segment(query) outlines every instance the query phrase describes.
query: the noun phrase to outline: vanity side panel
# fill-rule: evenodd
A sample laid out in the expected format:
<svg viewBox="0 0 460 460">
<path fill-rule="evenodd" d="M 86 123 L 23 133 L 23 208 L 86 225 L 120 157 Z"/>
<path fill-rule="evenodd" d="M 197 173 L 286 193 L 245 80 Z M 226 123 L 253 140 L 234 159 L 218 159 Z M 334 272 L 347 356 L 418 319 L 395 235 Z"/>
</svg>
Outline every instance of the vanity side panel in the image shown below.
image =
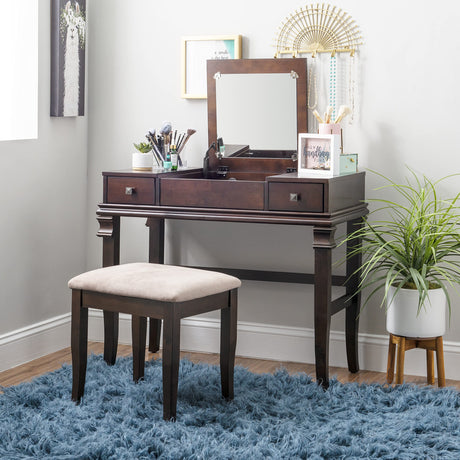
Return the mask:
<svg viewBox="0 0 460 460">
<path fill-rule="evenodd" d="M 326 212 L 333 212 L 354 206 L 362 204 L 365 198 L 365 173 L 363 172 L 358 173 L 334 177 L 328 180 L 328 192 L 325 196 Z"/>
</svg>

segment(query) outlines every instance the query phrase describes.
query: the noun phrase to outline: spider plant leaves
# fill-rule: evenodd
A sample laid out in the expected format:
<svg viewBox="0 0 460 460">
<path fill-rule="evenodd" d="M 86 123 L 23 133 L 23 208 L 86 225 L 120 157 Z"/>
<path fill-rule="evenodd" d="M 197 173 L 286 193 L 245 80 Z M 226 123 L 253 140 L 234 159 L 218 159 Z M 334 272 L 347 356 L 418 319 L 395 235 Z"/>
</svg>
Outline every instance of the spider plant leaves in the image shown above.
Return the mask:
<svg viewBox="0 0 460 460">
<path fill-rule="evenodd" d="M 410 287 L 416 289 L 419 295 L 419 312 L 427 298 L 429 289 L 435 287 L 442 288 L 446 294 L 450 314 L 451 304 L 448 288 L 453 287 L 458 292 L 457 287 L 460 283 L 460 191 L 451 199 L 442 199 L 437 188 L 443 181 L 460 174 L 453 174 L 432 182 L 425 176 L 421 176 L 409 169 L 410 174 L 405 183 L 399 184 L 379 173 L 371 171 L 387 182 L 375 190 L 384 193 L 384 198 L 375 198 L 367 201 L 376 204 L 376 208 L 366 216 L 356 230 L 349 234 L 341 244 L 347 243 L 348 249 L 347 257 L 362 256 L 363 263 L 352 275 L 360 274 L 361 278 L 356 293 L 371 289 L 363 304 L 363 308 L 376 293 L 383 290 L 383 298 L 379 306 L 383 307 L 388 299 L 389 287 L 394 285 L 397 293 L 401 288 Z M 397 198 L 387 197 L 394 194 Z"/>
</svg>

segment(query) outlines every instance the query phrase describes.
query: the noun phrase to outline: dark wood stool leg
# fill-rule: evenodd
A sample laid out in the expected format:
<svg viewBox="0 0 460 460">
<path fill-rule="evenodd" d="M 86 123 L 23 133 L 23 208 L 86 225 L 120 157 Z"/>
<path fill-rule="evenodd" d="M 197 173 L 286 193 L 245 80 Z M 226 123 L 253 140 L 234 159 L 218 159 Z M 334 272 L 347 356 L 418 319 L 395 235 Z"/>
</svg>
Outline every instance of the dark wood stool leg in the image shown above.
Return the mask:
<svg viewBox="0 0 460 460">
<path fill-rule="evenodd" d="M 396 345 L 394 341 L 394 338 L 392 334 L 390 334 L 389 341 L 388 355 L 386 380 L 389 385 L 393 382 L 394 376 L 395 357 L 396 349 Z"/>
<path fill-rule="evenodd" d="M 402 384 L 403 382 L 404 370 L 404 363 L 406 347 L 406 341 L 405 337 L 399 337 L 398 349 L 397 353 L 397 357 L 396 380 L 395 384 Z"/>
<path fill-rule="evenodd" d="M 176 417 L 178 382 L 180 354 L 180 319 L 175 312 L 175 308 L 172 308 L 164 319 L 163 324 L 163 416 L 164 420 L 168 420 L 175 421 Z"/>
<path fill-rule="evenodd" d="M 222 394 L 225 399 L 234 399 L 234 373 L 235 355 L 237 336 L 237 291 L 236 289 L 229 292 L 229 307 L 221 309 L 221 325 L 220 348 L 220 362 L 221 380 Z"/>
<path fill-rule="evenodd" d="M 442 336 L 436 338 L 436 358 L 437 364 L 438 382 L 438 386 L 440 387 L 444 387 L 445 385 L 445 370 L 444 366 L 443 345 L 443 340 Z"/>
<path fill-rule="evenodd" d="M 149 344 L 148 346 L 149 352 L 154 353 L 158 352 L 160 348 L 159 343 L 160 345 L 161 327 L 161 319 L 149 318 Z"/>
<path fill-rule="evenodd" d="M 108 365 L 114 365 L 116 361 L 118 341 L 119 325 L 119 315 L 117 312 L 105 311 L 103 312 L 104 322 L 104 359 Z"/>
<path fill-rule="evenodd" d="M 434 366 L 434 351 L 431 349 L 427 349 L 426 352 L 427 373 L 427 382 L 429 385 L 433 385 L 435 381 Z"/>
<path fill-rule="evenodd" d="M 140 379 L 144 377 L 145 358 L 146 338 L 146 333 L 147 319 L 136 315 L 132 315 L 132 337 L 133 359 L 133 379 L 136 383 Z"/>
<path fill-rule="evenodd" d="M 72 365 L 72 400 L 79 402 L 84 393 L 87 362 L 87 346 L 88 324 L 88 309 L 81 306 L 82 304 L 82 290 L 72 290 L 72 306 L 71 329 L 71 343 Z"/>
</svg>

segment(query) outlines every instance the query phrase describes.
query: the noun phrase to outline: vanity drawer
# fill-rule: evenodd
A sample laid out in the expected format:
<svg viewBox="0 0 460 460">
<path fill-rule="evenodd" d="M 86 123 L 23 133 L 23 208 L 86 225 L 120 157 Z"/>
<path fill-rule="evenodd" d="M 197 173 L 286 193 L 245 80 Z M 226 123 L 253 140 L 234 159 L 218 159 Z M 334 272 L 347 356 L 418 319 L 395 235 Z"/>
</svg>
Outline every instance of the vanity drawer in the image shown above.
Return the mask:
<svg viewBox="0 0 460 460">
<path fill-rule="evenodd" d="M 107 203 L 135 204 L 155 205 L 155 179 L 151 178 L 129 177 L 107 177 Z"/>
<path fill-rule="evenodd" d="M 268 204 L 269 210 L 278 211 L 320 212 L 324 211 L 323 197 L 324 193 L 323 183 L 298 183 L 294 182 L 288 183 L 283 183 L 271 182 L 269 185 L 269 202 Z"/>
<path fill-rule="evenodd" d="M 160 181 L 160 205 L 165 206 L 179 206 L 230 209 L 264 210 L 264 181 L 212 180 L 206 179 L 162 178 Z"/>
</svg>

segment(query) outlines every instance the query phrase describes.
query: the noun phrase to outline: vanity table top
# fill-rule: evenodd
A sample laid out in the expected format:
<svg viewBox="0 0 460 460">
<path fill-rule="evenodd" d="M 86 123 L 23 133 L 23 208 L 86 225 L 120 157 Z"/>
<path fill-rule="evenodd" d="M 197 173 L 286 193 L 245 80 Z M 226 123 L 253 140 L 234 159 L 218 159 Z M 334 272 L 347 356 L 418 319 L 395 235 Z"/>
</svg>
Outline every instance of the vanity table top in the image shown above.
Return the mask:
<svg viewBox="0 0 460 460">
<path fill-rule="evenodd" d="M 367 205 L 364 201 L 365 172 L 327 178 L 319 177 L 301 177 L 294 173 L 274 174 L 268 175 L 263 179 L 251 180 L 251 174 L 247 175 L 250 180 L 208 179 L 203 177 L 203 168 L 188 168 L 176 172 L 152 171 L 134 171 L 128 170 L 103 172 L 104 182 L 103 202 L 99 206 L 98 214 L 129 215 L 160 215 L 164 217 L 171 218 L 278 223 L 319 225 L 332 225 L 365 215 L 367 211 Z"/>
</svg>

